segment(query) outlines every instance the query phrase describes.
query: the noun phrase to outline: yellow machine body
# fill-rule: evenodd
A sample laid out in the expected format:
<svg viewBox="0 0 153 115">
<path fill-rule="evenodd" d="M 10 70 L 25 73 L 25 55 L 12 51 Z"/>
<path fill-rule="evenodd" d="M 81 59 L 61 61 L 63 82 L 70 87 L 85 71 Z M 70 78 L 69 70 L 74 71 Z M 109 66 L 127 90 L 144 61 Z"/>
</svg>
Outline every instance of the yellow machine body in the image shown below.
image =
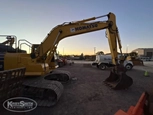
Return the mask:
<svg viewBox="0 0 153 115">
<path fill-rule="evenodd" d="M 34 60 L 36 59 L 31 59 L 30 54 L 22 53 L 6 53 L 4 57 L 4 69 L 7 70 L 17 68 L 24 67 L 26 68 L 26 72 L 25 75 L 28 76 L 39 76 L 43 75 L 47 73 L 49 73 L 49 67 L 48 63 L 38 63 Z"/>
</svg>

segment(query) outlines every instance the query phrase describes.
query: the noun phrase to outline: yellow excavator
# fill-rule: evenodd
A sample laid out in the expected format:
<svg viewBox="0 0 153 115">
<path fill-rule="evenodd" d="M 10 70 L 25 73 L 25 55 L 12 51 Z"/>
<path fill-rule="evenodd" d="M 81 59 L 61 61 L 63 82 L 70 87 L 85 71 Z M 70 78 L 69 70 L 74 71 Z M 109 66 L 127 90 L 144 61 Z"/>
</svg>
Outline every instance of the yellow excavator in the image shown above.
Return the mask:
<svg viewBox="0 0 153 115">
<path fill-rule="evenodd" d="M 141 65 L 139 66 L 144 66 L 143 60 L 142 60 L 139 58 L 137 53 L 135 52 L 130 52 L 132 53 L 128 53 L 126 59 L 129 60 L 133 62 L 134 66 Z"/>
<path fill-rule="evenodd" d="M 11 69 L 24 67 L 27 69 L 26 70 L 25 74 L 26 78 L 23 84 L 24 87 L 23 94 L 25 96 L 33 98 L 37 101 L 39 107 L 40 106 L 50 106 L 56 104 L 62 93 L 63 89 L 62 81 L 63 82 L 67 82 L 71 79 L 71 75 L 69 72 L 61 71 L 54 69 L 54 52 L 55 52 L 58 45 L 59 41 L 67 37 L 76 35 L 83 34 L 95 31 L 106 29 L 106 36 L 108 39 L 109 44 L 112 57 L 112 61 L 114 65 L 114 67 L 111 72 L 109 77 L 103 83 L 107 84 L 112 87 L 112 89 L 120 90 L 121 89 L 125 89 L 131 86 L 133 82 L 132 78 L 126 75 L 126 71 L 124 67 L 119 63 L 120 60 L 118 59 L 117 50 L 118 49 L 117 44 L 118 43 L 121 54 L 122 54 L 121 45 L 118 29 L 116 25 L 116 18 L 114 14 L 110 12 L 111 13 L 109 13 L 105 15 L 82 20 L 73 22 L 66 22 L 53 28 L 48 34 L 46 38 L 39 44 L 33 44 L 31 54 L 23 53 L 6 53 L 2 56 L 4 56 L 4 70 L 9 70 Z M 95 20 L 103 17 L 107 17 L 109 19 L 105 21 L 93 21 Z"/>
</svg>

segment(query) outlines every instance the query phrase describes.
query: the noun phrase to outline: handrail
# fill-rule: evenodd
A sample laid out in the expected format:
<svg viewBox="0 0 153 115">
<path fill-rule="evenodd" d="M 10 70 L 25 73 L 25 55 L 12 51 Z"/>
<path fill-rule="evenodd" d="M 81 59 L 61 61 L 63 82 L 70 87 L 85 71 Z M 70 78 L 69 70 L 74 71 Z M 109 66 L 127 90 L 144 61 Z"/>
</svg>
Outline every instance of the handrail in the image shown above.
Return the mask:
<svg viewBox="0 0 153 115">
<path fill-rule="evenodd" d="M 24 44 L 28 46 L 30 47 L 28 48 L 32 48 L 33 47 L 26 43 L 21 43 L 20 46 L 20 50 L 22 50 L 21 46 Z"/>
<path fill-rule="evenodd" d="M 20 42 L 21 41 L 23 41 L 28 42 L 26 43 L 25 44 L 29 46 L 30 45 L 26 44 L 29 43 L 31 45 L 33 44 L 28 41 L 24 39 L 20 39 L 19 41 L 18 39 L 18 44 L 19 48 L 17 49 L 21 49 L 20 45 L 21 47 Z"/>
</svg>

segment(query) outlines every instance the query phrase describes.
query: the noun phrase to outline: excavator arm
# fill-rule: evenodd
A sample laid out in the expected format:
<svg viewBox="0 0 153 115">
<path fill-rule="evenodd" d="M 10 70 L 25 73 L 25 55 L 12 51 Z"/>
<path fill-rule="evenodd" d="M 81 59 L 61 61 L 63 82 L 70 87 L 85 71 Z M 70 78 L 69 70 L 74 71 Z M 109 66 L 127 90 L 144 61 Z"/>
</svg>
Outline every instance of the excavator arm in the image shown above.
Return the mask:
<svg viewBox="0 0 153 115">
<path fill-rule="evenodd" d="M 44 62 L 49 63 L 50 61 L 53 57 L 53 52 L 55 51 L 60 40 L 64 39 L 64 38 L 76 35 L 83 34 L 95 31 L 106 29 L 107 36 L 109 43 L 110 49 L 112 56 L 112 61 L 115 66 L 118 62 L 117 61 L 117 42 L 118 42 L 120 50 L 121 50 L 122 47 L 121 46 L 118 30 L 116 24 L 116 18 L 114 14 L 113 13 L 109 13 L 109 14 L 103 16 L 95 17 L 79 21 L 74 22 L 64 23 L 55 27 L 51 31 L 40 45 L 37 49 L 35 54 L 37 58 L 37 60 L 41 60 L 44 55 L 49 54 Z M 93 23 L 93 20 L 95 20 L 99 18 L 106 17 L 107 15 L 108 19 L 107 21 L 94 21 Z"/>
</svg>

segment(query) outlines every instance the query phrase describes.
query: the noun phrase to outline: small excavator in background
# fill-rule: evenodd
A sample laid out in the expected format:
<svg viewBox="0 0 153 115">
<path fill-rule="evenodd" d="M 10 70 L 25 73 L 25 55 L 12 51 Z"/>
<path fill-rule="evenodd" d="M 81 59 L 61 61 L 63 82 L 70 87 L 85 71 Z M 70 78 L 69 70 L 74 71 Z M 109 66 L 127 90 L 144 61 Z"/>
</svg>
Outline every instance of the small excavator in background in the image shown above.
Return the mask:
<svg viewBox="0 0 153 115">
<path fill-rule="evenodd" d="M 132 53 L 128 53 L 126 57 L 126 60 L 128 60 L 132 61 L 135 66 L 139 65 L 137 66 L 143 66 L 144 65 L 143 60 L 139 59 L 138 54 L 135 52 L 130 52 Z"/>
<path fill-rule="evenodd" d="M 60 71 L 55 69 L 54 58 L 54 52 L 55 52 L 59 42 L 60 41 L 65 38 L 68 37 L 76 35 L 83 34 L 100 30 L 106 29 L 106 36 L 108 39 L 110 49 L 112 58 L 112 62 L 114 65 L 114 67 L 111 72 L 110 76 L 103 82 L 115 90 L 126 89 L 130 87 L 133 83 L 133 82 L 132 78 L 126 75 L 126 71 L 122 64 L 117 63 L 119 62 L 117 50 L 118 48 L 117 43 L 118 43 L 121 54 L 122 54 L 121 45 L 118 28 L 117 29 L 116 22 L 116 18 L 114 14 L 110 12 L 111 13 L 109 13 L 105 15 L 82 20 L 73 22 L 66 22 L 53 28 L 44 40 L 39 44 L 33 44 L 32 46 L 32 50 L 31 54 L 24 53 L 20 52 L 14 53 L 7 53 L 9 52 L 4 53 L 3 58 L 3 64 L 4 70 L 8 70 L 17 68 L 26 67 L 25 76 L 26 77 L 22 85 L 23 85 L 23 95 L 30 98 L 35 99 L 35 100 L 38 104 L 38 106 L 51 106 L 56 104 L 60 97 L 63 91 L 63 87 L 62 83 L 64 82 L 68 82 L 71 78 L 71 74 L 69 72 L 65 71 Z M 97 19 L 105 17 L 106 17 L 109 19 L 105 21 L 92 21 Z"/>
</svg>

